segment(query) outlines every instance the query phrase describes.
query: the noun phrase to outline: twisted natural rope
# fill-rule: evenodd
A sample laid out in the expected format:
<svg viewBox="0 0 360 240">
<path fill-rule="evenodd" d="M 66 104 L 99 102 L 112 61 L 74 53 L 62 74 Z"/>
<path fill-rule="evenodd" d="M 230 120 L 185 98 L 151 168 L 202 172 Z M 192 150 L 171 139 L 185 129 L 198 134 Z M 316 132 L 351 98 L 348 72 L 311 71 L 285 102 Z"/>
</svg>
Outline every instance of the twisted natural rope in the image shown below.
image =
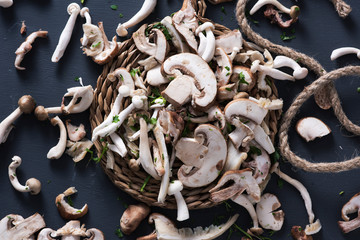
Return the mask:
<svg viewBox="0 0 360 240">
<path fill-rule="evenodd" d="M 334 113 L 343 126 L 349 131 L 357 135 L 360 135 L 360 127 L 351 122 L 344 113 L 338 94 L 333 84 L 332 80 L 342 76 L 351 75 L 360 75 L 360 67 L 348 67 L 337 70 L 327 74 L 321 65 L 314 59 L 302 53 L 298 52 L 293 49 L 272 43 L 253 31 L 248 24 L 245 14 L 245 8 L 247 0 L 239 0 L 236 7 L 236 16 L 242 32 L 252 41 L 260 46 L 269 50 L 274 53 L 284 55 L 297 60 L 302 64 L 306 66 L 321 77 L 303 90 L 295 100 L 283 117 L 280 130 L 279 131 L 279 143 L 281 154 L 294 165 L 307 171 L 316 172 L 337 172 L 349 170 L 355 168 L 360 167 L 360 158 L 357 157 L 348 161 L 336 163 L 311 163 L 299 157 L 291 151 L 288 142 L 288 132 L 290 124 L 303 102 L 314 94 L 326 95 L 330 102 L 330 106 L 334 109 Z M 334 3 L 340 4 L 341 0 L 333 0 Z M 337 10 L 340 5 L 336 5 Z"/>
<path fill-rule="evenodd" d="M 347 161 L 327 163 L 311 163 L 304 159 L 299 157 L 290 149 L 288 141 L 288 131 L 291 125 L 292 120 L 304 102 L 308 99 L 319 89 L 330 82 L 345 76 L 352 76 L 356 75 L 360 76 L 360 66 L 348 66 L 343 68 L 337 69 L 322 76 L 304 89 L 297 97 L 284 115 L 279 132 L 279 140 L 280 150 L 283 156 L 291 162 L 295 166 L 310 172 L 338 172 L 345 171 L 360 167 L 360 157 L 356 157 Z M 360 126 L 354 126 L 352 122 L 347 118 L 343 112 L 339 101 L 333 101 L 336 102 L 333 108 L 336 115 L 343 118 L 339 119 L 345 127 L 353 127 L 352 131 L 355 133 L 360 134 Z"/>
<path fill-rule="evenodd" d="M 351 6 L 346 3 L 342 0 L 331 0 L 331 1 L 334 5 L 336 10 L 341 18 L 346 18 L 348 15 L 352 10 Z"/>
</svg>

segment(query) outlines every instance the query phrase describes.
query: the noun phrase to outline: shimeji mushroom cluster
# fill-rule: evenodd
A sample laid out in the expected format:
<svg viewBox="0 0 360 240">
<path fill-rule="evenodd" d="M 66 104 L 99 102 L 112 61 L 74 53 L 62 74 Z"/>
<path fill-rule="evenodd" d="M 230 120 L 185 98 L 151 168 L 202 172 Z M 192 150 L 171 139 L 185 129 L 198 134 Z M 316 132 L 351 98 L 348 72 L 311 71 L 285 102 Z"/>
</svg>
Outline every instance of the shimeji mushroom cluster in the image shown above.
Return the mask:
<svg viewBox="0 0 360 240">
<path fill-rule="evenodd" d="M 178 222 L 189 218 L 188 208 L 181 192 L 185 188 L 203 187 L 212 183 L 221 175 L 219 182 L 210 192 L 212 201 L 218 202 L 230 199 L 249 210 L 255 226 L 249 230 L 253 234 L 260 235 L 263 231 L 261 227 L 268 229 L 279 230 L 284 222 L 284 213 L 276 208 L 280 207 L 280 201 L 272 194 L 262 194 L 273 172 L 284 177 L 276 166 L 271 167 L 270 154 L 274 153 L 275 149 L 269 136 L 271 130 L 264 120 L 270 111 L 281 110 L 283 105 L 282 100 L 273 97 L 271 87 L 267 81 L 267 76 L 277 80 L 294 80 L 306 78 L 308 70 L 302 67 L 294 60 L 284 56 L 278 56 L 274 59 L 269 52 L 243 40 L 240 32 L 235 30 L 216 36 L 215 25 L 210 22 L 199 22 L 190 0 L 185 0 L 181 9 L 172 16 L 168 16 L 159 22 L 151 25 L 143 24 L 132 36 L 136 48 L 145 55 L 131 70 L 121 67 L 113 70 L 108 74 L 106 81 L 118 83 L 117 95 L 112 105 L 110 114 L 93 130 L 92 141 L 99 139 L 107 141 L 107 168 L 114 168 L 114 154 L 118 154 L 127 163 L 132 171 L 139 171 L 140 167 L 159 183 L 158 202 L 164 204 L 168 195 L 174 195 L 178 208 Z M 156 232 L 152 237 L 162 238 L 186 236 L 201 236 L 205 239 L 212 239 L 219 234 L 219 228 L 212 226 L 203 231 L 178 230 L 170 220 L 159 214 L 152 214 L 149 221 L 155 222 Z M 132 208 L 121 218 L 121 225 L 127 234 L 131 233 L 148 212 L 142 206 Z M 311 200 L 303 185 L 290 177 L 285 178 L 299 190 L 304 199 L 309 215 L 310 224 L 306 227 L 306 234 L 311 235 L 322 229 L 319 221 L 314 222 L 314 216 L 311 209 Z M 93 43 L 84 26 L 83 46 Z M 259 91 L 263 91 L 266 97 L 251 96 L 255 86 Z M 126 24 L 119 24 L 118 34 L 126 34 Z M 279 68 L 287 67 L 293 70 L 292 74 L 284 73 Z M 226 225 L 237 219 L 235 215 Z M 151 5 L 151 1 L 145 1 L 143 7 L 147 4 Z M 85 53 L 93 49 L 84 47 Z M 104 35 L 94 37 L 101 39 Z"/>
</svg>

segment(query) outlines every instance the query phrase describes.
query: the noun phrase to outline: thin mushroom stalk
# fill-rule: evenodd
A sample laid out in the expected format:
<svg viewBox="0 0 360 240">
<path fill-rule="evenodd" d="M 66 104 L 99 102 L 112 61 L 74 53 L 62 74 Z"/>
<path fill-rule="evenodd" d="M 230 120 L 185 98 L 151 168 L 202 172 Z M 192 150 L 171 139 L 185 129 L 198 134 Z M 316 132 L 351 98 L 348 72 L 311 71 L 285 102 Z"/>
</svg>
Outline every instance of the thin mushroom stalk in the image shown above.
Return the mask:
<svg viewBox="0 0 360 240">
<path fill-rule="evenodd" d="M 343 48 L 339 48 L 332 51 L 330 58 L 333 61 L 342 56 L 349 54 L 356 54 L 358 59 L 360 59 L 360 49 L 352 47 L 341 47 Z"/>
<path fill-rule="evenodd" d="M 26 39 L 19 47 L 15 52 L 16 56 L 15 62 L 14 65 L 16 69 L 21 70 L 25 70 L 25 68 L 20 66 L 22 61 L 27 53 L 32 49 L 32 45 L 37 37 L 46 38 L 48 33 L 48 31 L 37 31 L 32 33 L 26 38 Z"/>
<path fill-rule="evenodd" d="M 77 17 L 80 12 L 80 6 L 76 3 L 72 3 L 68 5 L 67 10 L 67 11 L 70 16 L 60 36 L 58 44 L 52 56 L 51 61 L 54 62 L 58 62 L 62 57 L 70 41 L 73 30 L 76 20 Z"/>
<path fill-rule="evenodd" d="M 67 132 L 64 124 L 61 119 L 57 116 L 52 119 L 51 120 L 51 124 L 54 126 L 58 125 L 60 130 L 60 136 L 57 145 L 50 149 L 47 155 L 47 158 L 50 159 L 59 159 L 63 154 L 66 148 L 67 138 Z"/>
<path fill-rule="evenodd" d="M 154 10 L 157 3 L 157 0 L 145 0 L 141 8 L 131 19 L 124 23 L 123 24 L 119 23 L 118 28 L 117 26 L 116 32 L 120 37 L 124 37 L 127 36 L 128 32 L 127 29 L 134 26 L 139 23 L 151 14 L 152 11 Z"/>
<path fill-rule="evenodd" d="M 177 205 L 177 220 L 179 221 L 183 221 L 189 219 L 189 211 L 185 201 L 181 193 L 181 192 L 183 188 L 183 184 L 179 180 L 175 180 L 169 184 L 168 193 L 168 195 L 174 195 Z"/>
<path fill-rule="evenodd" d="M 276 0 L 258 0 L 258 1 L 253 7 L 250 11 L 250 15 L 252 15 L 262 7 L 269 4 L 273 5 L 277 8 L 282 12 L 287 14 L 292 18 L 294 22 L 296 21 L 298 17 L 300 12 L 300 8 L 299 7 L 295 5 L 290 8 L 290 9 L 286 7 Z"/>
<path fill-rule="evenodd" d="M 8 173 L 10 181 L 12 185 L 17 191 L 22 192 L 29 192 L 30 194 L 35 195 L 39 194 L 41 190 L 41 185 L 40 181 L 34 178 L 31 178 L 26 181 L 25 186 L 19 183 L 16 172 L 16 169 L 21 165 L 22 161 L 22 159 L 18 156 L 14 156 L 11 163 L 8 168 Z"/>
<path fill-rule="evenodd" d="M 89 8 L 85 7 L 80 10 L 80 16 L 86 19 L 86 23 L 84 24 L 89 24 L 90 26 L 91 22 L 91 17 L 89 13 Z M 82 46 L 86 46 L 88 43 L 89 39 L 88 39 L 86 34 L 84 34 L 82 40 Z"/>
</svg>

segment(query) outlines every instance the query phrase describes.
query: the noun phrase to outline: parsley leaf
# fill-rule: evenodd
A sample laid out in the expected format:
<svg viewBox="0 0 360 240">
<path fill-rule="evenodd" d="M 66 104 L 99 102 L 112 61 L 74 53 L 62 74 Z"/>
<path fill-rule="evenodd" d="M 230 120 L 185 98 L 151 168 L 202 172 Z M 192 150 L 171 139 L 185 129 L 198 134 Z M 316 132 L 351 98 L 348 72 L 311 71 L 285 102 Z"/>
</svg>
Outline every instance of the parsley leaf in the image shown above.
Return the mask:
<svg viewBox="0 0 360 240">
<path fill-rule="evenodd" d="M 118 6 L 116 5 L 112 5 L 109 7 L 113 10 L 117 10 L 118 8 Z"/>
<path fill-rule="evenodd" d="M 140 190 L 140 192 L 143 192 L 145 188 L 151 177 L 151 175 L 148 175 L 143 184 Z"/>
<path fill-rule="evenodd" d="M 100 41 L 97 43 L 92 45 L 93 48 L 99 47 L 101 43 L 101 41 Z"/>
<path fill-rule="evenodd" d="M 114 117 L 113 115 L 113 119 L 112 122 L 115 123 L 119 122 L 120 120 L 119 119 L 119 115 L 115 115 Z"/>
<path fill-rule="evenodd" d="M 240 72 L 238 76 L 239 82 L 240 83 L 248 85 L 250 84 L 245 80 L 245 75 L 242 73 L 244 72 Z"/>
<path fill-rule="evenodd" d="M 119 228 L 115 230 L 115 235 L 120 238 L 123 238 L 124 236 L 120 228 Z"/>
<path fill-rule="evenodd" d="M 140 69 L 136 68 L 137 69 L 131 69 L 130 73 L 132 77 L 135 77 L 135 75 L 138 75 L 136 74 L 141 75 L 141 73 Z"/>
<path fill-rule="evenodd" d="M 262 151 L 258 148 L 254 146 L 250 146 L 250 149 L 249 154 L 252 155 L 250 154 L 255 154 L 259 156 L 262 154 Z"/>
<path fill-rule="evenodd" d="M 124 16 L 121 12 L 119 15 L 120 18 L 123 18 Z"/>
<path fill-rule="evenodd" d="M 280 36 L 280 37 L 282 41 L 286 41 L 291 40 L 296 38 L 295 35 L 290 35 L 290 36 L 285 33 L 287 32 L 283 32 Z"/>
</svg>

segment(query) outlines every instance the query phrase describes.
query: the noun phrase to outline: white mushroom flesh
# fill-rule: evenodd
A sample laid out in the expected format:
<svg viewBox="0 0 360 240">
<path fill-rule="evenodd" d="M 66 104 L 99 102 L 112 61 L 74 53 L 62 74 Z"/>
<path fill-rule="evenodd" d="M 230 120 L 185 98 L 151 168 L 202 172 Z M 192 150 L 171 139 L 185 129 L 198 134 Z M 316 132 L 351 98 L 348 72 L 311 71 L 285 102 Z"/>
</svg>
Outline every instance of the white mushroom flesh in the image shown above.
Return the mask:
<svg viewBox="0 0 360 240">
<path fill-rule="evenodd" d="M 296 125 L 296 130 L 300 136 L 304 138 L 307 142 L 314 140 L 316 138 L 320 138 L 327 135 L 331 133 L 331 129 L 323 122 L 319 119 L 314 117 L 308 117 L 300 119 Z"/>
<path fill-rule="evenodd" d="M 262 194 L 260 202 L 257 203 L 256 208 L 256 213 L 258 217 L 260 225 L 265 229 L 270 229 L 275 231 L 279 231 L 281 229 L 284 222 L 284 212 L 281 210 L 277 210 L 281 205 L 278 199 L 275 195 L 268 193 L 267 193 L 263 195 Z"/>
<path fill-rule="evenodd" d="M 186 203 L 181 193 L 181 192 L 183 188 L 183 184 L 178 180 L 175 181 L 171 182 L 170 182 L 168 190 L 168 195 L 174 195 L 176 200 L 177 206 L 177 220 L 179 221 L 183 221 L 189 219 L 189 211 L 187 207 Z"/>
<path fill-rule="evenodd" d="M 360 49 L 352 47 L 341 47 L 343 48 L 339 48 L 332 51 L 330 59 L 333 61 L 342 56 L 349 54 L 356 54 L 359 59 L 360 59 Z"/>
<path fill-rule="evenodd" d="M 58 126 L 60 130 L 60 136 L 57 145 L 50 149 L 48 153 L 47 154 L 47 158 L 50 159 L 59 159 L 63 154 L 66 148 L 67 138 L 67 134 L 65 126 L 61 119 L 57 116 L 52 119 L 51 120 L 51 124 L 54 126 Z"/>
<path fill-rule="evenodd" d="M 74 87 L 67 89 L 67 93 L 64 94 L 63 101 L 61 107 L 63 113 L 68 114 L 80 113 L 88 109 L 92 103 L 93 99 L 93 93 L 94 91 L 91 85 L 87 85 L 89 86 L 79 87 Z M 66 98 L 67 97 L 72 97 L 71 101 L 66 106 L 64 103 L 64 98 Z"/>
<path fill-rule="evenodd" d="M 70 140 L 74 142 L 77 142 L 84 138 L 86 135 L 85 126 L 82 124 L 81 124 L 78 126 L 72 125 L 68 119 L 65 123 L 66 123 L 67 133 Z"/>
<path fill-rule="evenodd" d="M 87 153 L 87 150 L 92 148 L 91 147 L 93 146 L 93 142 L 87 139 L 83 139 L 83 140 L 75 142 L 69 141 L 67 141 L 67 146 L 68 148 L 65 153 L 72 157 L 74 162 L 78 162 L 82 160 L 83 160 Z"/>
</svg>

